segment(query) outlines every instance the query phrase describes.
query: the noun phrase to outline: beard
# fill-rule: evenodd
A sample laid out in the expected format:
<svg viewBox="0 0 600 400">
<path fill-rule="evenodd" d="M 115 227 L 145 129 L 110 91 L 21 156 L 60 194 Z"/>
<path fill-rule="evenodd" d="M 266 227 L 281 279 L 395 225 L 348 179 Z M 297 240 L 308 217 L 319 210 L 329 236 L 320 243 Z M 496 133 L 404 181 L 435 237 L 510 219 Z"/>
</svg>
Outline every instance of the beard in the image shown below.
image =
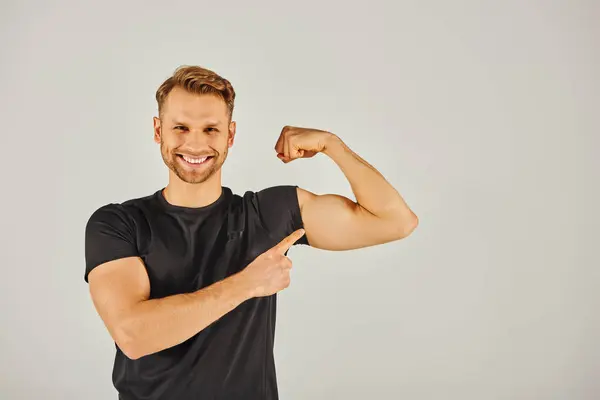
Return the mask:
<svg viewBox="0 0 600 400">
<path fill-rule="evenodd" d="M 220 170 L 228 154 L 228 148 L 226 145 L 222 152 L 214 151 L 212 159 L 207 161 L 207 165 L 197 168 L 192 169 L 183 165 L 181 158 L 175 151 L 171 151 L 165 147 L 163 142 L 161 141 L 160 149 L 163 161 L 167 166 L 178 178 L 187 183 L 193 184 L 197 184 L 205 182 Z"/>
</svg>

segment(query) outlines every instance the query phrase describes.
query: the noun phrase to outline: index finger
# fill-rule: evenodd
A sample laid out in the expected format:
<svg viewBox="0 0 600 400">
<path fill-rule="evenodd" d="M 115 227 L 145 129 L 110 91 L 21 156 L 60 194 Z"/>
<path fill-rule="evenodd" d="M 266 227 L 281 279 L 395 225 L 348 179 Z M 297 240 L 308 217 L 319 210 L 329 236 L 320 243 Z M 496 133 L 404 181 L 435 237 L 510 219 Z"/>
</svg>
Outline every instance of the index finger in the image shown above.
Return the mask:
<svg viewBox="0 0 600 400">
<path fill-rule="evenodd" d="M 283 149 L 284 151 L 283 145 L 284 147 L 284 137 L 283 133 L 279 136 L 274 148 L 277 153 L 279 153 L 283 154 L 284 153 Z"/>
<path fill-rule="evenodd" d="M 273 247 L 274 250 L 283 254 L 297 241 L 306 234 L 304 229 L 298 229 L 282 240 L 277 245 Z"/>
</svg>

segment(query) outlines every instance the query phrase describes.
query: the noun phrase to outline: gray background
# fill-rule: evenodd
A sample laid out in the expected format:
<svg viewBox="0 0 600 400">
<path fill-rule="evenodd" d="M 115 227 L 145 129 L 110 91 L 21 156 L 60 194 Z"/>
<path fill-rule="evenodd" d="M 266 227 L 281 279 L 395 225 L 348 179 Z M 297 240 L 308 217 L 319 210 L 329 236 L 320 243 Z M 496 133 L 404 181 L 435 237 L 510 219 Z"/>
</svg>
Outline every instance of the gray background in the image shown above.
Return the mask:
<svg viewBox="0 0 600 400">
<path fill-rule="evenodd" d="M 408 2 L 258 1 L 49 2 L 3 1 L 0 9 L 2 161 L 0 399 L 116 399 L 111 380 L 114 346 L 92 306 L 84 279 L 83 230 L 90 213 L 102 204 L 150 194 L 167 183 L 167 170 L 152 139 L 155 88 L 181 64 L 199 64 L 213 69 L 232 81 L 238 95 L 235 118 L 238 122 L 238 138 L 224 168 L 224 184 L 238 193 L 290 182 L 320 193 L 352 194 L 342 174 L 326 156 L 283 165 L 272 149 L 284 124 L 330 129 L 379 170 L 397 187 L 420 218 L 420 227 L 406 240 L 374 248 L 338 253 L 298 247 L 289 252 L 295 263 L 291 286 L 280 295 L 276 355 L 282 400 L 311 399 L 503 399 L 588 400 L 600 398 L 600 338 L 598 252 L 599 203 L 600 11 L 599 1 L 461 1 Z"/>
</svg>

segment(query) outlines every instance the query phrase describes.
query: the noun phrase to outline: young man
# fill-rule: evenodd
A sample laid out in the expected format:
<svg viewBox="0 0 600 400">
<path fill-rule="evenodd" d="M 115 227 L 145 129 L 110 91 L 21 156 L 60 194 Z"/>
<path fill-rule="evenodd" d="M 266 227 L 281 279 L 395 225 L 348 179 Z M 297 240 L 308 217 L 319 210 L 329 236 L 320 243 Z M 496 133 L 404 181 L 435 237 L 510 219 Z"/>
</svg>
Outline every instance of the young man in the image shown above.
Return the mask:
<svg viewBox="0 0 600 400">
<path fill-rule="evenodd" d="M 273 351 L 277 292 L 289 286 L 292 261 L 285 255 L 293 244 L 302 244 L 326 250 L 345 250 L 377 245 L 405 238 L 416 228 L 417 218 L 394 188 L 371 166 L 352 151 L 335 134 L 315 129 L 285 127 L 275 144 L 276 155 L 284 163 L 322 153 L 331 158 L 341 169 L 351 185 L 356 201 L 334 194 L 317 195 L 293 185 L 270 187 L 256 192 L 248 191 L 240 196 L 221 184 L 221 168 L 234 141 L 237 125 L 232 121 L 235 93 L 230 83 L 212 71 L 196 66 L 183 66 L 162 84 L 156 94 L 159 117 L 154 117 L 154 139 L 169 170 L 169 180 L 167 186 L 146 197 L 104 205 L 92 214 L 86 226 L 85 246 L 86 268 L 85 275 L 94 305 L 116 345 L 113 382 L 122 400 L 177 400 L 181 399 L 272 400 L 278 397 Z"/>
</svg>

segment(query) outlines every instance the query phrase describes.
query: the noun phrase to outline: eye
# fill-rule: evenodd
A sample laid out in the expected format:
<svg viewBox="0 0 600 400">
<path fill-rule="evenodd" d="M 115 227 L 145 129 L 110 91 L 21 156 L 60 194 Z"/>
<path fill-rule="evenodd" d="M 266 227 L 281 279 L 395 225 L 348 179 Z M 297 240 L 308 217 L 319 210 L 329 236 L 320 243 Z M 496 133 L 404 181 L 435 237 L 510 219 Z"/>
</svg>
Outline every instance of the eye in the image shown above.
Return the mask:
<svg viewBox="0 0 600 400">
<path fill-rule="evenodd" d="M 177 130 L 185 130 L 187 129 L 183 126 L 175 126 L 174 129 Z"/>
<path fill-rule="evenodd" d="M 211 127 L 210 127 L 206 129 L 208 130 L 206 131 L 213 132 L 218 132 L 218 129 Z"/>
</svg>

